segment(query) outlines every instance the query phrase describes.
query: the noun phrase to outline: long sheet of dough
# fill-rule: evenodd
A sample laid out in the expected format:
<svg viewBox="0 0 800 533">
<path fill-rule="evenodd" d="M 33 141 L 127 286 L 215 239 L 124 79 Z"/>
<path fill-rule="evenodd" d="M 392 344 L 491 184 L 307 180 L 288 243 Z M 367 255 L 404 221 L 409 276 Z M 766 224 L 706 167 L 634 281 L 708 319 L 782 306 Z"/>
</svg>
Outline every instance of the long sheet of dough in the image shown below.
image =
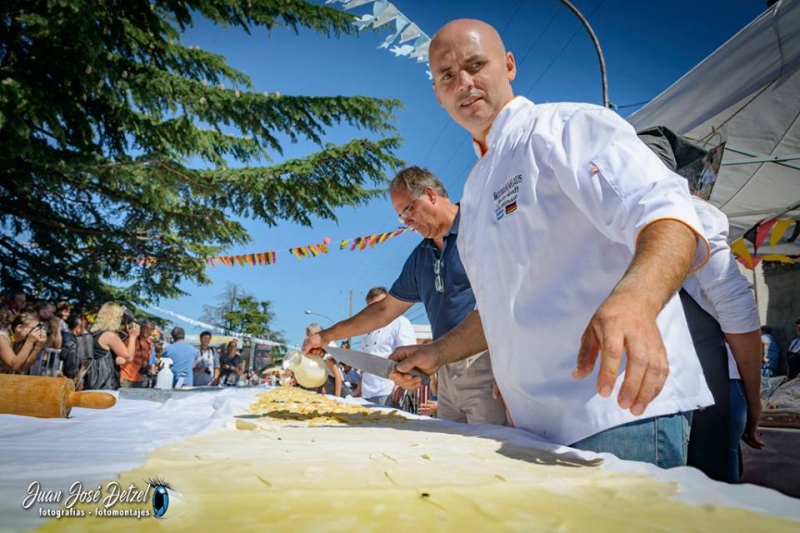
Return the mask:
<svg viewBox="0 0 800 533">
<path fill-rule="evenodd" d="M 799 522 L 716 505 L 694 506 L 675 501 L 676 486 L 648 476 L 611 472 L 583 460 L 566 458 L 532 447 L 520 446 L 485 436 L 467 426 L 456 428 L 428 421 L 408 420 L 398 415 L 347 404 L 295 389 L 277 389 L 266 394 L 227 431 L 192 438 L 154 451 L 142 467 L 119 476 L 123 487 L 159 475 L 181 494 L 183 501 L 173 497 L 165 520 L 118 518 L 77 518 L 48 521 L 40 531 L 94 531 L 135 529 L 139 531 L 247 531 L 257 528 L 267 531 L 510 531 L 696 531 L 705 533 L 713 531 L 799 531 Z"/>
</svg>

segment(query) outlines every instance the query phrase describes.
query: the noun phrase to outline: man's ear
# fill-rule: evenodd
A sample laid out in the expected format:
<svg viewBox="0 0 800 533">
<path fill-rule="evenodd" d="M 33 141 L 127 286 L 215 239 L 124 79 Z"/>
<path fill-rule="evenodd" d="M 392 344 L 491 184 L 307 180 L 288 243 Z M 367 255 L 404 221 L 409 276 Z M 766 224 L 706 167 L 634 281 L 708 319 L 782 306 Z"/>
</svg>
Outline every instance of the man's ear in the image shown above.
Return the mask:
<svg viewBox="0 0 800 533">
<path fill-rule="evenodd" d="M 425 193 L 429 198 L 430 201 L 432 205 L 435 205 L 438 197 L 438 195 L 435 190 L 431 187 L 426 187 L 425 192 Z"/>
<path fill-rule="evenodd" d="M 507 72 L 509 82 L 515 79 L 517 71 L 516 66 L 516 62 L 514 56 L 512 52 L 507 52 L 506 59 L 506 63 L 505 61 Z"/>
</svg>

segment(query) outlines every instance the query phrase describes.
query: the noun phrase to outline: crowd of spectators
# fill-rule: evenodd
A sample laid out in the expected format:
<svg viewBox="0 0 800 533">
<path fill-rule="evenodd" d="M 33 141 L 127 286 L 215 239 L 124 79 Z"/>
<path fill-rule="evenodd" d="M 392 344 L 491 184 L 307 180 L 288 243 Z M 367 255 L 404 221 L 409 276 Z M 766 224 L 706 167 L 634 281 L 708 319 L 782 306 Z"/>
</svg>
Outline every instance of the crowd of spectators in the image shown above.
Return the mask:
<svg viewBox="0 0 800 533">
<path fill-rule="evenodd" d="M 40 299 L 32 299 L 23 291 L 9 291 L 0 300 L 0 373 L 47 376 L 62 376 L 74 379 L 78 390 L 133 388 L 167 388 L 198 386 L 233 386 L 249 384 L 255 381 L 255 376 L 245 370 L 237 339 L 211 347 L 211 332 L 201 333 L 199 348 L 187 343 L 185 332 L 181 327 L 172 328 L 167 337 L 149 318 L 137 319 L 119 303 L 108 302 L 93 310 L 79 311 L 67 300 L 56 303 Z M 66 358 L 76 353 L 76 340 L 82 337 L 88 339 L 87 359 L 72 372 L 67 370 Z"/>
</svg>

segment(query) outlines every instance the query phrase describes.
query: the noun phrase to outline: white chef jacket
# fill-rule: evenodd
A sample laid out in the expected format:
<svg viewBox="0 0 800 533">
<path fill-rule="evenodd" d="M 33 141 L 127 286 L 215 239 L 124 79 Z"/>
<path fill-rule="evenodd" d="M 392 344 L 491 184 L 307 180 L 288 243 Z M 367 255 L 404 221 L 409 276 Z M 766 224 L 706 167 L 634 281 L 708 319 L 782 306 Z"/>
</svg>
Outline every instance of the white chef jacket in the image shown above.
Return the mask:
<svg viewBox="0 0 800 533">
<path fill-rule="evenodd" d="M 710 247 L 710 258 L 704 267 L 687 278 L 683 287 L 701 308 L 716 319 L 723 332 L 735 334 L 746 333 L 760 329 L 760 321 L 754 296 L 750 284 L 736 266 L 736 262 L 728 244 L 728 220 L 724 213 L 709 203 L 692 196 L 692 201 L 702 225 Z M 728 348 L 729 375 L 733 379 L 740 379 L 738 367 Z"/>
<path fill-rule="evenodd" d="M 416 339 L 413 327 L 408 319 L 401 315 L 384 327 L 371 332 L 364 337 L 361 344 L 362 351 L 385 358 L 389 357 L 399 346 L 416 345 Z M 392 380 L 379 377 L 365 372 L 362 376 L 361 389 L 361 397 L 365 399 L 388 395 L 392 393 L 395 384 Z"/>
<path fill-rule="evenodd" d="M 686 187 L 636 136 L 632 127 L 611 110 L 586 104 L 536 104 L 517 96 L 500 111 L 487 137 L 488 150 L 473 168 L 465 183 L 458 245 L 476 300 L 490 351 L 494 374 L 515 426 L 529 430 L 554 443 L 569 445 L 598 432 L 643 418 L 682 412 L 713 404 L 689 332 L 679 298 L 673 296 L 656 319 L 668 353 L 670 373 L 662 391 L 639 418 L 618 406 L 617 396 L 624 377 L 624 362 L 611 397 L 605 399 L 596 392 L 597 362 L 593 374 L 582 380 L 572 379 L 582 334 L 594 313 L 622 277 L 633 257 L 637 236 L 650 223 L 660 219 L 678 219 L 698 233 L 698 252 L 693 266 L 700 267 L 709 253 Z"/>
</svg>

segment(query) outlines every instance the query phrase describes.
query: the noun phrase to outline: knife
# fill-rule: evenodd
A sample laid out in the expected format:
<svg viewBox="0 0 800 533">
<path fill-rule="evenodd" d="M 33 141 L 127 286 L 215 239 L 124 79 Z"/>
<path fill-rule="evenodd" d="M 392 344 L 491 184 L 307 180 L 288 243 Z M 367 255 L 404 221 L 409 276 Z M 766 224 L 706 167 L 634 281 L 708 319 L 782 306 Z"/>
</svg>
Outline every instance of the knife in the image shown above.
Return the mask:
<svg viewBox="0 0 800 533">
<path fill-rule="evenodd" d="M 394 361 L 368 353 L 354 350 L 325 346 L 324 350 L 332 355 L 337 361 L 341 361 L 361 370 L 374 375 L 388 379 L 390 374 L 395 371 L 396 364 Z M 422 386 L 430 384 L 430 377 L 426 374 L 417 370 L 413 369 L 407 373 L 422 378 Z"/>
</svg>

